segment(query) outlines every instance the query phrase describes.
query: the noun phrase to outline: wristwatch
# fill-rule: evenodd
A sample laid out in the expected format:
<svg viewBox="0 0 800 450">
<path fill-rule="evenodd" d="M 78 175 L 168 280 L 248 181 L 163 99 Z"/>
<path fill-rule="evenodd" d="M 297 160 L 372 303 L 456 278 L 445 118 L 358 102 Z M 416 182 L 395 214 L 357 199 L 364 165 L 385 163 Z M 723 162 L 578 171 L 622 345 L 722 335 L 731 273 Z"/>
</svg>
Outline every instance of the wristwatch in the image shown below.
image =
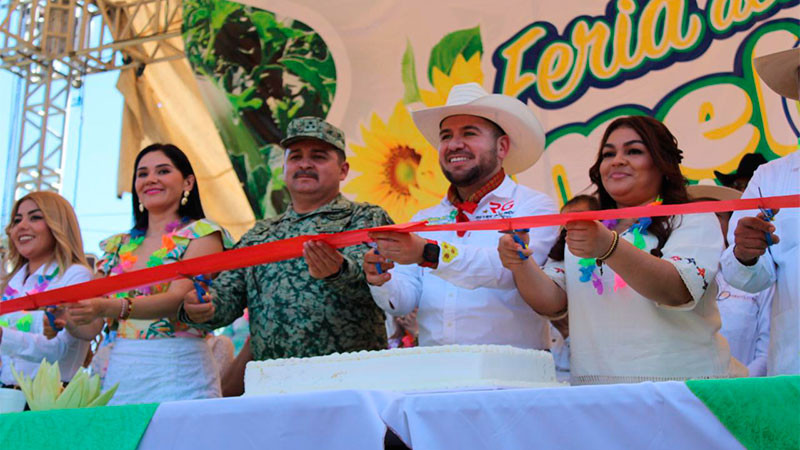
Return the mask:
<svg viewBox="0 0 800 450">
<path fill-rule="evenodd" d="M 424 246 L 422 255 L 423 261 L 419 265 L 422 267 L 434 268 L 438 266 L 440 252 L 440 248 L 437 241 L 428 239 L 426 239 L 427 243 Z"/>
</svg>

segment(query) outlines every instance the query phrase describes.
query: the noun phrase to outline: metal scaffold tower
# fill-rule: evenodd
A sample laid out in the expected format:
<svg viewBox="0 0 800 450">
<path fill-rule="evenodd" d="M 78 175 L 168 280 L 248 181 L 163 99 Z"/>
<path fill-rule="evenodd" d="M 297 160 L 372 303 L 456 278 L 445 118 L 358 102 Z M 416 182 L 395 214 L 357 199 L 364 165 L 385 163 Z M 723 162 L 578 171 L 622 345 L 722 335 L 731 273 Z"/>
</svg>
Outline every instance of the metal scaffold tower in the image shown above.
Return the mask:
<svg viewBox="0 0 800 450">
<path fill-rule="evenodd" d="M 84 77 L 91 74 L 122 69 L 142 71 L 147 64 L 184 58 L 182 47 L 173 43 L 180 36 L 182 19 L 180 0 L 0 0 L 0 16 L 4 15 L 0 27 L 0 68 L 20 76 L 17 111 L 18 120 L 12 120 L 8 167 L 4 183 L 1 216 L 6 217 L 14 200 L 34 190 L 61 191 L 66 153 L 71 91 L 82 86 Z"/>
</svg>

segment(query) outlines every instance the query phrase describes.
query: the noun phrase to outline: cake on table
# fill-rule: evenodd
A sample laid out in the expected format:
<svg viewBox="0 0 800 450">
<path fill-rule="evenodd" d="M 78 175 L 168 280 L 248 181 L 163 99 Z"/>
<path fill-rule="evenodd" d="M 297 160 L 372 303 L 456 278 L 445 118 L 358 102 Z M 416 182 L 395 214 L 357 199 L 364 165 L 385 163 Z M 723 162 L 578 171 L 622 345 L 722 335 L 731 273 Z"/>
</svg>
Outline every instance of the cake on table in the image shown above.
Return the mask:
<svg viewBox="0 0 800 450">
<path fill-rule="evenodd" d="M 245 395 L 257 395 L 343 389 L 413 391 L 477 388 L 522 388 L 560 386 L 556 379 L 554 363 L 551 354 L 545 351 L 522 349 L 504 345 L 447 345 L 441 346 L 406 348 L 377 351 L 365 351 L 306 358 L 293 358 L 248 362 L 245 374 Z"/>
</svg>

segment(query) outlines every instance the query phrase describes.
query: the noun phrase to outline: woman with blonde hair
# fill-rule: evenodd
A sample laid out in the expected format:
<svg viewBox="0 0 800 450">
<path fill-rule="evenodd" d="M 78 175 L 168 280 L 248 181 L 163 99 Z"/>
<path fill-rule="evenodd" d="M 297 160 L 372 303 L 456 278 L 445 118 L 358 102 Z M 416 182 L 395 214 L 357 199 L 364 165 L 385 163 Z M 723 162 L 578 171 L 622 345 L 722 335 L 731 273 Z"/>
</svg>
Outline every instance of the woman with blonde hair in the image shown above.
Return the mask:
<svg viewBox="0 0 800 450">
<path fill-rule="evenodd" d="M 92 273 L 86 262 L 77 218 L 70 204 L 61 196 L 52 192 L 32 192 L 14 203 L 10 221 L 5 230 L 9 238 L 7 261 L 11 268 L 11 272 L 0 281 L 0 289 L 3 301 L 87 281 L 92 278 Z M 0 316 L 0 356 L 2 363 L 0 370 L 0 382 L 4 385 L 15 385 L 11 369 L 12 363 L 17 371 L 33 376 L 43 358 L 51 362 L 58 361 L 63 381 L 69 381 L 82 364 L 89 348 L 89 341 L 77 338 L 73 335 L 93 335 L 98 333 L 102 324 L 98 321 L 90 322 L 82 327 L 75 326 L 64 311 L 57 313 L 60 317 L 54 322 L 67 326 L 49 341 L 43 334 L 44 311 L 21 311 Z M 63 308 L 52 308 L 56 311 Z"/>
<path fill-rule="evenodd" d="M 111 320 L 118 336 L 110 353 L 104 385 L 109 386 L 120 383 L 111 404 L 141 403 L 220 397 L 220 378 L 210 349 L 205 341 L 206 333 L 178 321 L 176 315 L 185 293 L 193 288 L 192 280 L 180 279 L 118 293 L 112 296 L 84 300 L 70 307 L 71 316 L 79 323 L 86 323 L 99 317 Z M 101 243 L 103 254 L 96 264 L 99 276 L 110 276 L 219 252 L 234 245 L 228 233 L 218 225 L 205 218 L 193 169 L 187 157 L 178 147 L 168 144 L 153 144 L 143 149 L 135 159 L 132 187 L 134 226 L 130 231 L 112 236 Z"/>
</svg>

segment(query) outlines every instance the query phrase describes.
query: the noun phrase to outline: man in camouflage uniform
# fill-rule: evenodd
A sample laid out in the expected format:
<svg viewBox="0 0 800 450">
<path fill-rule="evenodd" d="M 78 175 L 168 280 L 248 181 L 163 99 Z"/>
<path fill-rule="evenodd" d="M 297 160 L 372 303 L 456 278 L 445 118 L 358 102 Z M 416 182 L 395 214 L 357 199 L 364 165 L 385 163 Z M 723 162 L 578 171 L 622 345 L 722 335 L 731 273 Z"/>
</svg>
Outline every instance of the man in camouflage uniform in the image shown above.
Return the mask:
<svg viewBox="0 0 800 450">
<path fill-rule="evenodd" d="M 255 360 L 294 357 L 308 357 L 340 352 L 384 349 L 387 345 L 383 314 L 373 301 L 362 270 L 363 256 L 369 248 L 363 245 L 347 247 L 339 251 L 322 242 L 309 241 L 304 246 L 303 257 L 274 263 L 223 272 L 215 281 L 207 297 L 209 303 L 199 303 L 194 290 L 187 294 L 178 318 L 202 329 L 211 330 L 229 324 L 242 315 L 245 307 L 249 308 L 252 352 Z M 377 206 L 349 201 L 339 193 L 339 184 L 347 175 L 349 166 L 345 158 L 345 139 L 342 131 L 319 118 L 305 117 L 293 120 L 288 126 L 287 137 L 280 143 L 285 149 L 285 181 L 292 200 L 286 211 L 276 217 L 260 221 L 240 239 L 237 248 L 290 238 L 306 234 L 323 234 L 392 224 L 386 212 Z"/>
</svg>

